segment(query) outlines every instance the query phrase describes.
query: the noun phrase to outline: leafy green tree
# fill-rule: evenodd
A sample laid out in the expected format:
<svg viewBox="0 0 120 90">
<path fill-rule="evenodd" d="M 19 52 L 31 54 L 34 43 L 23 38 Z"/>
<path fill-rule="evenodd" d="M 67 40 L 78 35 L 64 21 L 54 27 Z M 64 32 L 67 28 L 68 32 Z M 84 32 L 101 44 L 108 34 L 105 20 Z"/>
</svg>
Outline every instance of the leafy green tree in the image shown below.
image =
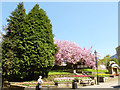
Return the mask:
<svg viewBox="0 0 120 90">
<path fill-rule="evenodd" d="M 115 61 L 117 65 L 118 64 L 119 66 L 119 61 L 116 59 L 115 58 L 111 59 L 110 56 L 111 55 L 106 55 L 103 59 L 99 60 L 99 64 L 105 65 L 107 68 L 109 65 L 110 60 L 111 61 Z"/>
<path fill-rule="evenodd" d="M 110 55 L 106 55 L 103 59 L 99 60 L 99 64 L 101 64 L 107 66 L 107 62 L 111 61 L 110 60 Z"/>
<path fill-rule="evenodd" d="M 25 10 L 23 4 L 24 3 L 19 3 L 19 4 L 15 10 L 10 14 L 12 15 L 8 17 L 11 19 L 7 19 L 8 23 L 7 31 L 6 35 L 3 36 L 2 47 L 2 61 L 3 71 L 3 75 L 5 78 L 9 78 L 10 79 L 9 77 L 19 78 L 21 76 L 20 69 L 21 71 L 21 67 L 20 64 L 21 66 L 23 62 L 23 58 L 21 58 L 21 57 L 23 53 L 23 48 L 21 44 L 23 35 L 22 34 L 22 33 L 24 29 L 24 24 L 26 13 L 25 15 Z"/>
<path fill-rule="evenodd" d="M 49 70 L 53 67 L 54 63 L 54 55 L 56 54 L 57 50 L 58 49 L 56 44 L 54 44 L 54 39 L 53 41 L 54 36 L 52 33 L 52 26 L 44 10 L 43 9 L 39 9 L 39 5 L 37 3 L 33 8 L 28 14 L 28 15 L 25 14 L 25 10 L 23 6 L 23 3 L 19 3 L 18 7 L 11 13 L 10 19 L 6 20 L 9 22 L 7 29 L 7 34 L 3 36 L 2 48 L 2 52 L 3 70 L 3 76 L 9 80 L 9 81 L 14 80 L 14 81 L 17 80 L 17 81 L 22 80 L 29 80 L 38 79 L 38 76 L 41 75 L 44 77 L 47 77 Z"/>
<path fill-rule="evenodd" d="M 53 41 L 54 35 L 52 33 L 52 24 L 51 26 L 50 21 L 47 16 L 44 10 L 43 9 L 39 9 L 39 5 L 37 4 L 36 4 L 31 11 L 30 11 L 26 17 L 25 25 L 26 27 L 25 26 L 24 37 L 24 45 L 26 49 L 26 53 L 25 51 L 23 58 L 24 57 L 26 62 L 28 63 L 27 72 L 30 76 L 33 75 L 37 77 L 33 77 L 34 78 L 38 78 L 38 75 L 42 75 L 43 77 L 47 77 L 49 71 L 53 66 L 55 61 L 54 56 L 56 54 L 57 50 L 57 45 L 54 44 L 54 39 Z M 30 77 L 28 77 L 30 78 L 32 77 Z"/>
</svg>

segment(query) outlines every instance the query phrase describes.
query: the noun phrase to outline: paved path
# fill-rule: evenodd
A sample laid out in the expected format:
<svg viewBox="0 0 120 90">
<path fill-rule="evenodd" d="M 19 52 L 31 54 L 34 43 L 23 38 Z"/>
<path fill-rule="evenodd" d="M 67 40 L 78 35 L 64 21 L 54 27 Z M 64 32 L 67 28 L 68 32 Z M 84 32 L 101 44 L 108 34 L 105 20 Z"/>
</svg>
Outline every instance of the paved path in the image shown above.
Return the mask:
<svg viewBox="0 0 120 90">
<path fill-rule="evenodd" d="M 108 81 L 104 83 L 99 83 L 99 85 L 85 86 L 80 88 L 120 88 L 120 75 L 118 80 L 118 76 L 117 76 L 113 78 L 112 78 Z"/>
</svg>

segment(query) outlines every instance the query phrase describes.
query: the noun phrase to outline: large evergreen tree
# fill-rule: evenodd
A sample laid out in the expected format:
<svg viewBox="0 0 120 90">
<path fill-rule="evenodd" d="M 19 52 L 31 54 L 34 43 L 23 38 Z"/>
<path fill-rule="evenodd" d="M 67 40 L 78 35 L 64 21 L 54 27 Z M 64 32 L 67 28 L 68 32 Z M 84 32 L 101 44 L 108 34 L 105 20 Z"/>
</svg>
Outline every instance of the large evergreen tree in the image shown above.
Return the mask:
<svg viewBox="0 0 120 90">
<path fill-rule="evenodd" d="M 2 55 L 3 71 L 3 76 L 5 76 L 5 77 L 10 79 L 11 78 L 12 80 L 12 77 L 19 77 L 17 78 L 21 77 L 21 75 L 20 71 L 21 67 L 20 64 L 21 66 L 23 62 L 23 58 L 21 58 L 21 57 L 23 53 L 23 48 L 21 44 L 21 43 L 23 40 L 23 35 L 22 33 L 24 29 L 24 24 L 26 13 L 25 15 L 25 10 L 23 4 L 24 3 L 19 3 L 19 4 L 15 10 L 10 14 L 12 14 L 8 20 L 7 18 L 8 24 L 8 28 L 7 26 L 8 33 L 7 31 L 6 35 L 3 36 L 2 49 Z"/>
<path fill-rule="evenodd" d="M 8 30 L 7 34 L 3 37 L 4 39 L 2 45 L 2 52 L 3 70 L 3 75 L 8 79 L 14 79 L 12 78 L 13 76 L 15 80 L 29 80 L 38 79 L 38 76 L 41 75 L 44 77 L 47 77 L 49 71 L 52 67 L 54 64 L 54 55 L 55 55 L 57 51 L 57 47 L 54 43 L 52 31 L 52 26 L 50 23 L 50 21 L 47 16 L 44 10 L 43 9 L 39 9 L 39 5 L 37 3 L 33 8 L 28 14 L 28 15 L 25 14 L 25 10 L 23 6 L 23 3 L 20 3 L 17 8 L 12 13 L 12 14 L 8 20 L 9 24 L 8 25 L 7 31 Z"/>
<path fill-rule="evenodd" d="M 57 50 L 57 46 L 54 44 L 54 40 L 53 39 L 54 35 L 52 33 L 52 24 L 51 26 L 50 21 L 47 16 L 44 10 L 43 9 L 39 9 L 39 5 L 37 4 L 36 4 L 31 11 L 30 11 L 26 17 L 26 21 L 25 24 L 26 26 L 24 34 L 25 36 L 24 40 L 26 41 L 25 45 L 26 51 L 24 55 L 25 58 L 26 59 L 24 60 L 28 62 L 28 73 L 31 77 L 31 75 L 37 76 L 36 79 L 37 77 L 38 79 L 38 75 L 42 75 L 43 77 L 47 77 L 48 72 L 50 69 L 54 64 L 55 60 L 54 61 L 54 56 Z M 33 67 L 31 68 L 29 68 L 29 67 Z"/>
</svg>

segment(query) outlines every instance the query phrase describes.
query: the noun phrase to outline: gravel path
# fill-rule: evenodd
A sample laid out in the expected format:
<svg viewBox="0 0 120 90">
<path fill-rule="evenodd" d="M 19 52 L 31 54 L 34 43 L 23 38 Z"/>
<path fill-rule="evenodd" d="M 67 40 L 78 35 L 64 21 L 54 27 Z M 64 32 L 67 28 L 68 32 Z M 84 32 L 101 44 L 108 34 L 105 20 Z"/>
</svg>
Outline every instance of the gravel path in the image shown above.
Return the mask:
<svg viewBox="0 0 120 90">
<path fill-rule="evenodd" d="M 80 88 L 120 88 L 120 75 L 119 78 L 119 83 L 118 80 L 118 76 L 117 76 L 113 78 L 112 78 L 108 81 L 104 83 L 99 83 L 99 85 L 95 85 L 82 87 Z"/>
</svg>

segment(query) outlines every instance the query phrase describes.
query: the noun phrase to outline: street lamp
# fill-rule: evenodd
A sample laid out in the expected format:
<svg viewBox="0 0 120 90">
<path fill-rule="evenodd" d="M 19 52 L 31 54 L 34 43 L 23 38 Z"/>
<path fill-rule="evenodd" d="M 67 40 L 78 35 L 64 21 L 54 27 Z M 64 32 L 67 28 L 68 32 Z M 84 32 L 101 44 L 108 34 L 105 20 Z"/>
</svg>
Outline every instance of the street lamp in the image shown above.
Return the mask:
<svg viewBox="0 0 120 90">
<path fill-rule="evenodd" d="M 95 49 L 95 53 L 94 51 L 95 55 L 96 64 L 97 72 L 97 85 L 99 85 L 99 81 L 98 72 L 98 66 L 97 57 L 97 53 Z"/>
</svg>

